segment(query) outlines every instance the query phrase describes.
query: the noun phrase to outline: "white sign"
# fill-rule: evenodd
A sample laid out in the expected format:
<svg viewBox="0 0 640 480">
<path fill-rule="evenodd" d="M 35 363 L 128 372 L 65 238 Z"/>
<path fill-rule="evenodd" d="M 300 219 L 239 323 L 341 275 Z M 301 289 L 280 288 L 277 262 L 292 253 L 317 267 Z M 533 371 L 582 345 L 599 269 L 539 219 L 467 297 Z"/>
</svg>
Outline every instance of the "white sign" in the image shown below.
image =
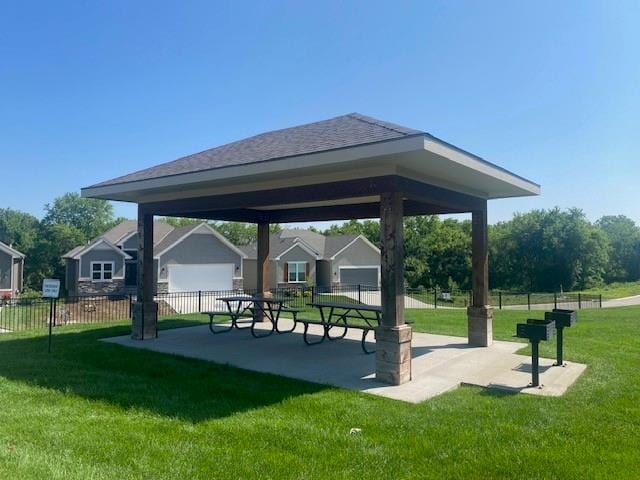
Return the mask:
<svg viewBox="0 0 640 480">
<path fill-rule="evenodd" d="M 60 289 L 60 280 L 56 279 L 44 279 L 42 287 L 42 296 L 46 298 L 58 298 Z"/>
</svg>

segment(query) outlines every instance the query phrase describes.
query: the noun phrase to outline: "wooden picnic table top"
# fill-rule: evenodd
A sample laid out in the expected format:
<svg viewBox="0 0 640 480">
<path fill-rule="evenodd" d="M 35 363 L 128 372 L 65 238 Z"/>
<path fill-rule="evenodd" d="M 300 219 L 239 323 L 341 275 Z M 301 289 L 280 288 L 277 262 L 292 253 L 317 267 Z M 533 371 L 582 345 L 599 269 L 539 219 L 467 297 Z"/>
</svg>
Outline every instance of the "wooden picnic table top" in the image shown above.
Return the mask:
<svg viewBox="0 0 640 480">
<path fill-rule="evenodd" d="M 247 301 L 255 302 L 274 303 L 283 303 L 287 300 L 281 298 L 260 296 L 254 295 L 250 296 L 249 294 L 244 296 L 239 296 L 221 297 L 216 300 L 228 302 Z"/>
<path fill-rule="evenodd" d="M 341 302 L 312 302 L 307 304 L 307 305 L 318 308 L 332 308 L 347 309 L 365 311 L 377 312 L 381 312 L 382 308 L 379 306 L 364 304 Z"/>
</svg>

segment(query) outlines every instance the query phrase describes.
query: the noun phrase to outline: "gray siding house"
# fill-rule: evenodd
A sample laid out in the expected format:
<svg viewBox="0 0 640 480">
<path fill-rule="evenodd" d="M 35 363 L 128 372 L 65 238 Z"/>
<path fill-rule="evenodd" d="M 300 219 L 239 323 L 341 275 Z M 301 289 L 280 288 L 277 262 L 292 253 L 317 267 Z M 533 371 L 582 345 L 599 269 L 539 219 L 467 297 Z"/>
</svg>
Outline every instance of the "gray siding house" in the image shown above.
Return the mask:
<svg viewBox="0 0 640 480">
<path fill-rule="evenodd" d="M 157 292 L 216 291 L 242 288 L 243 259 L 247 256 L 212 228 L 204 223 L 175 228 L 158 220 L 154 226 L 154 261 Z M 112 294 L 125 294 L 134 292 L 137 279 L 137 255 L 138 243 L 136 221 L 125 221 L 86 245 L 77 247 L 63 256 L 66 263 L 66 287 L 69 295 L 86 296 Z"/>
<path fill-rule="evenodd" d="M 23 275 L 25 255 L 19 252 L 7 244 L 0 242 L 0 299 L 13 297 L 18 292 L 22 290 L 23 284 Z"/>
<path fill-rule="evenodd" d="M 308 230 L 288 229 L 270 236 L 270 288 L 301 285 L 313 285 L 321 287 L 330 287 L 340 285 L 358 285 L 379 286 L 380 278 L 380 250 L 362 235 L 349 235 L 327 236 Z M 256 244 L 241 247 L 247 256 L 244 262 L 244 283 L 249 287 L 256 284 L 256 262 L 257 255 Z"/>
</svg>

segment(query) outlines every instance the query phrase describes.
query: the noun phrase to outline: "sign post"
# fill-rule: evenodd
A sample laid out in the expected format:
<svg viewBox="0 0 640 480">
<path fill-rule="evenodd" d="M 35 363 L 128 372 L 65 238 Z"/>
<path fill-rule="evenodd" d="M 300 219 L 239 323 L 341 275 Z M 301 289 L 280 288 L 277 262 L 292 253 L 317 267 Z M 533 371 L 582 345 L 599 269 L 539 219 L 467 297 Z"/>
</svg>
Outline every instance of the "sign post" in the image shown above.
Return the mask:
<svg viewBox="0 0 640 480">
<path fill-rule="evenodd" d="M 49 324 L 48 347 L 48 353 L 51 353 L 52 334 L 52 330 L 54 319 L 55 304 L 59 296 L 60 286 L 60 280 L 56 279 L 44 279 L 42 286 L 42 294 L 43 298 L 49 298 L 50 302 L 49 317 Z"/>
</svg>

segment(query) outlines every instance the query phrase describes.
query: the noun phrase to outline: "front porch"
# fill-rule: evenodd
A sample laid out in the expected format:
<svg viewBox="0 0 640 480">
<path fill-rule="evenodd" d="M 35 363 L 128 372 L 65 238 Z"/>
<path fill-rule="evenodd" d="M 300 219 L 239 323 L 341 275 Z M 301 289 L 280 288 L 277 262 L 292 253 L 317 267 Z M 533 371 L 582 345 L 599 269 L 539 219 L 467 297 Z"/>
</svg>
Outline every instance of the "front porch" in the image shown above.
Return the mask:
<svg viewBox="0 0 640 480">
<path fill-rule="evenodd" d="M 474 347 L 469 345 L 466 338 L 413 332 L 412 349 L 412 380 L 401 385 L 386 386 L 375 380 L 375 355 L 365 355 L 360 348 L 360 333 L 350 329 L 345 339 L 310 347 L 305 345 L 301 337 L 301 326 L 293 333 L 254 339 L 248 331 L 234 330 L 226 334 L 212 335 L 206 325 L 166 330 L 157 338 L 143 342 L 135 341 L 129 336 L 111 338 L 104 341 L 122 345 L 231 365 L 240 368 L 354 390 L 412 403 L 418 403 L 464 385 L 471 385 L 539 395 L 561 396 L 585 369 L 587 365 L 571 362 L 565 367 L 552 367 L 554 360 L 541 358 L 542 389 L 528 387 L 531 377 L 529 356 L 516 354 L 527 345 L 517 342 L 494 341 L 490 347 Z M 283 327 L 287 328 L 291 322 L 283 318 Z"/>
</svg>

